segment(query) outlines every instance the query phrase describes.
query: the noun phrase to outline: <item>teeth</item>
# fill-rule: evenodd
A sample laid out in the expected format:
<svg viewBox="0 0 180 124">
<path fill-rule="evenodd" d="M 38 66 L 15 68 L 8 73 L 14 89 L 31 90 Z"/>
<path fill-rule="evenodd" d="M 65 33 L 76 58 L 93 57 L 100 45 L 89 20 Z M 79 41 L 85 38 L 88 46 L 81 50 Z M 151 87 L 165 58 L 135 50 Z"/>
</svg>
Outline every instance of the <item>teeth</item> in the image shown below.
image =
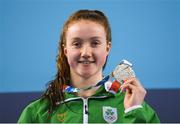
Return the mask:
<svg viewBox="0 0 180 124">
<path fill-rule="evenodd" d="M 79 61 L 79 63 L 86 64 L 90 64 L 95 62 L 93 61 Z"/>
<path fill-rule="evenodd" d="M 87 61 L 81 63 L 85 64 L 90 64 L 90 62 L 85 62 Z"/>
</svg>

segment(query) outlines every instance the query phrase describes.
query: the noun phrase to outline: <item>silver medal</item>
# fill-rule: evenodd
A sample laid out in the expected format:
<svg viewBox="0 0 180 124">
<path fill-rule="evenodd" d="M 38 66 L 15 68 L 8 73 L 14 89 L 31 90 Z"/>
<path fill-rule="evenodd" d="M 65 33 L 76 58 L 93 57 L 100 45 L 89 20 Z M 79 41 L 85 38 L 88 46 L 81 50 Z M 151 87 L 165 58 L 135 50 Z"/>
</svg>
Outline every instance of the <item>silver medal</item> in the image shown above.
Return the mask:
<svg viewBox="0 0 180 124">
<path fill-rule="evenodd" d="M 124 82 L 122 81 L 131 77 L 135 77 L 135 73 L 132 68 L 132 64 L 126 60 L 122 60 L 122 61 L 115 69 L 112 73 L 112 76 L 119 82 L 121 83 Z"/>
</svg>

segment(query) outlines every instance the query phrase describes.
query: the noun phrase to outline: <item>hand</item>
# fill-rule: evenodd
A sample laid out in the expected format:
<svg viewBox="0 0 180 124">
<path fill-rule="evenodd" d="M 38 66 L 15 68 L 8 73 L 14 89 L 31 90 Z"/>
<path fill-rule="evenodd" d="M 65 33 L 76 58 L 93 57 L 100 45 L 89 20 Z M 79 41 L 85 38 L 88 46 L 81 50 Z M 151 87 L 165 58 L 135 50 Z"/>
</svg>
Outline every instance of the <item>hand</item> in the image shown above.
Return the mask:
<svg viewBox="0 0 180 124">
<path fill-rule="evenodd" d="M 125 90 L 126 90 L 124 101 L 124 105 L 125 109 L 126 109 L 135 105 L 141 105 L 144 100 L 146 93 L 146 91 L 137 79 L 133 77 L 134 78 L 131 78 L 127 79 L 121 87 L 121 92 Z"/>
</svg>

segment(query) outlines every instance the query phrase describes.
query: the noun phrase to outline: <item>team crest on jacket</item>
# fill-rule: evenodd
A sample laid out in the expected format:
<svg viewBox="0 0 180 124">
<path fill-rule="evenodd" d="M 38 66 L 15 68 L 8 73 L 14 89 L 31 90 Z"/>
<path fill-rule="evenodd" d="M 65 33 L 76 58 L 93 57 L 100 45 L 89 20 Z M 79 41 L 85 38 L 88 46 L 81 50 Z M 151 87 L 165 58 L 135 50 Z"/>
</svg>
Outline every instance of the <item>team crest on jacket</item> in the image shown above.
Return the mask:
<svg viewBox="0 0 180 124">
<path fill-rule="evenodd" d="M 103 106 L 103 117 L 106 122 L 111 123 L 115 122 L 117 119 L 117 109 L 109 106 Z"/>
</svg>

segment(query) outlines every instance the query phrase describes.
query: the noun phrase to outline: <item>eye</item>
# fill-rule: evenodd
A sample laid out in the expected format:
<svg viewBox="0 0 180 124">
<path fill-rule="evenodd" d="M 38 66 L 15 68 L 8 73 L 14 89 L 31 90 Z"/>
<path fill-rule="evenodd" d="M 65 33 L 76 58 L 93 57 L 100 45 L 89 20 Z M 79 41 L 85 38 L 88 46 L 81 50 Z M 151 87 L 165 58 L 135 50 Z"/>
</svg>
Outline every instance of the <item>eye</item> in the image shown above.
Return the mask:
<svg viewBox="0 0 180 124">
<path fill-rule="evenodd" d="M 98 47 L 100 45 L 100 41 L 98 40 L 94 40 L 91 42 L 91 46 L 94 47 Z"/>
<path fill-rule="evenodd" d="M 76 48 L 80 48 L 82 44 L 80 44 L 82 43 L 78 41 L 74 41 L 72 44 L 72 46 Z"/>
</svg>

